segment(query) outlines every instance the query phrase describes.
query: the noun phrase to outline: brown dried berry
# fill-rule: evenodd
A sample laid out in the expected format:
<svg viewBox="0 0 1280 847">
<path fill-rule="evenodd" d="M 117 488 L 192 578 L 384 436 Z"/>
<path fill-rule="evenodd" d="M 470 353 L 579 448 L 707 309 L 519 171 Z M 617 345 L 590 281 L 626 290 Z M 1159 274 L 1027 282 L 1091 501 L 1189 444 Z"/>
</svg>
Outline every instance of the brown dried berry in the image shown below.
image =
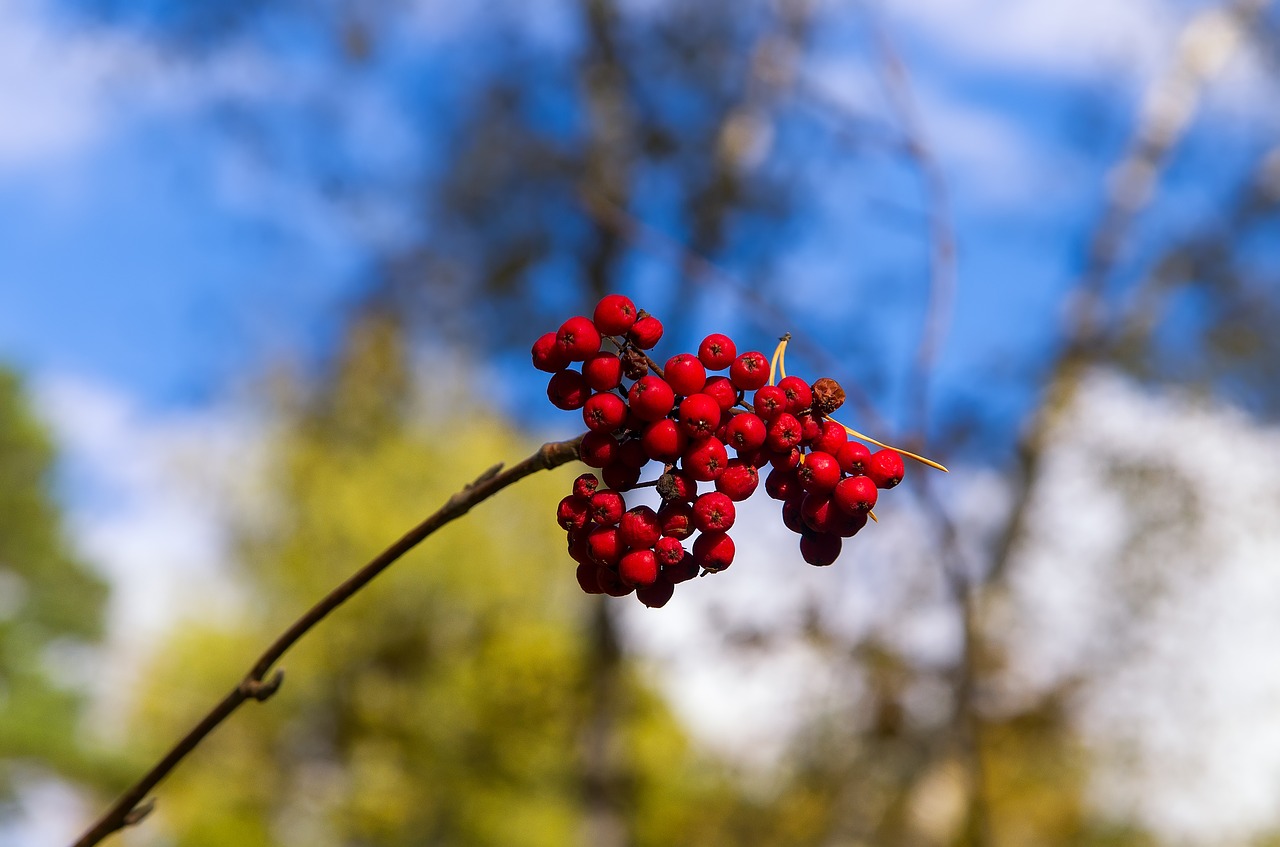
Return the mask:
<svg viewBox="0 0 1280 847">
<path fill-rule="evenodd" d="M 846 398 L 845 392 L 836 380 L 829 378 L 821 378 L 812 385 L 813 403 L 813 408 L 822 416 L 830 415 L 843 405 Z"/>
</svg>

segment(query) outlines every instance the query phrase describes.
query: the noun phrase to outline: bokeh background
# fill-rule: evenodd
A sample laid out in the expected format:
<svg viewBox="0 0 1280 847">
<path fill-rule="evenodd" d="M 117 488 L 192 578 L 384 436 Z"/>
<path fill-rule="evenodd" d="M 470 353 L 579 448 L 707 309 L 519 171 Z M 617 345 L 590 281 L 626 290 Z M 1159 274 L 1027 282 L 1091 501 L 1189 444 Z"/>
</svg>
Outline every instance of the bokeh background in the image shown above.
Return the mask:
<svg viewBox="0 0 1280 847">
<path fill-rule="evenodd" d="M 242 674 L 264 643 L 304 606 L 483 469 L 580 430 L 578 415 L 550 409 L 528 345 L 611 290 L 625 292 L 667 323 L 660 358 L 691 349 L 711 330 L 763 351 L 791 331 L 790 372 L 838 378 L 852 392 L 845 422 L 948 463 L 948 476 L 915 466 L 833 568 L 808 568 L 763 493 L 740 513 L 734 568 L 684 586 L 664 610 L 580 595 L 552 513 L 575 468 L 528 479 L 441 533 L 319 628 L 285 660 L 289 679 L 272 702 L 241 711 L 159 788 L 157 812 L 118 843 L 164 845 L 1266 845 L 1280 842 L 1280 9 L 1263 0 L 920 0 L 893 4 L 812 0 L 491 0 L 4 0 L 0 19 L 0 845 L 65 844 Z"/>
</svg>

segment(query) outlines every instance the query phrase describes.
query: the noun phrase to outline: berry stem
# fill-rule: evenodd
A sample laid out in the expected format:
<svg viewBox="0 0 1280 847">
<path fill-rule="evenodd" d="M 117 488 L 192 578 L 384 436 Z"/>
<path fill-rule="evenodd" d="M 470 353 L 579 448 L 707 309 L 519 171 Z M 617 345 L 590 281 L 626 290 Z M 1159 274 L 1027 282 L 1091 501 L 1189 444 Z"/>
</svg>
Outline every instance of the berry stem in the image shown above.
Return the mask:
<svg viewBox="0 0 1280 847">
<path fill-rule="evenodd" d="M 777 383 L 775 377 L 786 378 L 785 367 L 785 350 L 791 338 L 791 334 L 787 331 L 780 339 L 771 359 L 769 380 L 768 384 L 773 385 Z"/>
<path fill-rule="evenodd" d="M 452 496 L 443 505 L 315 603 L 270 644 L 243 678 L 216 704 L 145 774 L 119 797 L 75 843 L 73 847 L 91 847 L 113 833 L 139 822 L 152 808 L 154 801 L 146 801 L 146 795 L 197 747 L 199 743 L 248 700 L 264 701 L 274 694 L 283 680 L 283 672 L 278 670 L 268 678 L 268 673 L 290 648 L 331 612 L 363 588 L 391 565 L 443 526 L 463 516 L 475 506 L 512 484 L 536 472 L 555 468 L 579 458 L 581 437 L 566 441 L 546 443 L 531 455 L 505 470 L 501 464 L 493 466 Z"/>
</svg>

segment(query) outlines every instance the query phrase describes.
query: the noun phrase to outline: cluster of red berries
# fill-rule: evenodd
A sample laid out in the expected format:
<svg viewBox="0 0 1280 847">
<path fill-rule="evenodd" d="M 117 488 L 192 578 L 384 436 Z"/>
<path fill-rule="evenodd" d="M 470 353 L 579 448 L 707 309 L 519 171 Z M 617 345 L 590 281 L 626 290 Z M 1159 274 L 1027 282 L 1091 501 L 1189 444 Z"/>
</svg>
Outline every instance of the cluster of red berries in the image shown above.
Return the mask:
<svg viewBox="0 0 1280 847">
<path fill-rule="evenodd" d="M 759 351 L 738 353 L 734 341 L 718 333 L 703 339 L 696 355 L 682 352 L 659 367 L 648 353 L 663 335 L 662 323 L 619 294 L 603 297 L 591 318 L 574 316 L 533 343 L 534 367 L 552 374 L 546 393 L 559 409 L 580 410 L 588 430 L 581 442 L 581 460 L 601 474 L 581 474 L 557 509 L 558 524 L 568 532 L 569 555 L 578 562 L 577 577 L 585 592 L 623 596 L 632 592 L 649 607 L 665 606 L 679 582 L 730 567 L 736 548 L 728 532 L 735 520 L 735 505 L 758 489 L 760 471 L 770 466 L 764 485 L 768 495 L 781 501 L 784 525 L 800 535 L 800 555 L 812 565 L 831 565 L 839 555 L 843 539 L 855 535 L 866 523 L 880 491 L 898 485 L 905 471 L 902 456 L 892 449 L 870 450 L 828 416 L 844 402 L 844 390 L 831 378 L 810 383 L 791 375 L 773 383 L 773 363 Z M 658 510 L 642 505 L 628 509 L 623 492 L 655 484 L 662 501 Z M 656 483 L 640 483 L 642 469 L 652 461 L 664 464 Z M 712 483 L 715 489 L 699 493 L 699 483 Z M 693 537 L 690 551 L 682 543 Z"/>
</svg>

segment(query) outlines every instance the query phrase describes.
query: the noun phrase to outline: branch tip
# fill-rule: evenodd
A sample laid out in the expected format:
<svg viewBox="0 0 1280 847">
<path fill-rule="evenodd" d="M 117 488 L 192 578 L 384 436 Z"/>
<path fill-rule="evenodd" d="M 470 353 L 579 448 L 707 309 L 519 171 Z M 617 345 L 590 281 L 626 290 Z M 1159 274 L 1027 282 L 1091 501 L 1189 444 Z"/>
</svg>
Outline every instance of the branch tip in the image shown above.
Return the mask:
<svg viewBox="0 0 1280 847">
<path fill-rule="evenodd" d="M 156 801 L 154 797 L 150 797 L 140 803 L 128 812 L 122 819 L 122 828 L 136 825 L 146 818 L 155 809 Z"/>
</svg>

